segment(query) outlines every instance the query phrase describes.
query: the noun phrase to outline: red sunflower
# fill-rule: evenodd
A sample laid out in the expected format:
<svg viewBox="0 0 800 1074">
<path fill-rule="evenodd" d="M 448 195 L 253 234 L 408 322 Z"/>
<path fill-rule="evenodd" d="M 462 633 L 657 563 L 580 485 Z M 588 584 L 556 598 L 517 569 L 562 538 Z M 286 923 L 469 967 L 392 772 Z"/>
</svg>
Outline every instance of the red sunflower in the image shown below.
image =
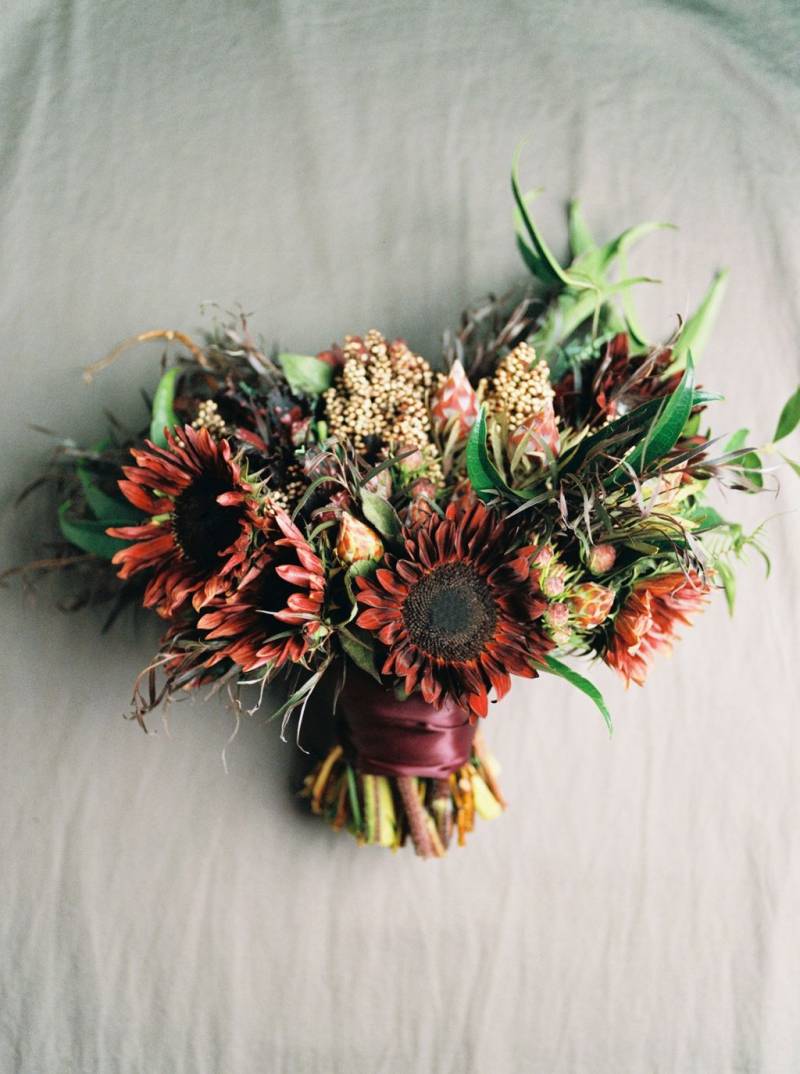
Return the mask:
<svg viewBox="0 0 800 1074">
<path fill-rule="evenodd" d="M 143 605 L 154 608 L 165 618 L 171 617 L 190 597 L 196 610 L 218 593 L 229 588 L 232 574 L 241 568 L 247 554 L 256 522 L 255 506 L 250 497 L 251 491 L 226 439 L 215 441 L 206 429 L 196 430 L 187 425 L 177 436 L 167 432 L 168 446 L 163 449 L 146 440 L 147 449 L 131 449 L 136 465 L 122 468 L 127 478 L 118 484 L 130 502 L 151 516 L 143 525 L 110 528 L 108 534 L 133 542 L 112 557 L 122 579 L 149 567 L 155 571 L 145 590 Z"/>
<path fill-rule="evenodd" d="M 357 578 L 359 604 L 366 606 L 357 619 L 358 625 L 375 634 L 388 651 L 381 672 L 402 678 L 407 694 L 419 688 L 426 702 L 439 706 L 449 697 L 474 717 L 487 715 L 488 693 L 493 687 L 499 699 L 510 689 L 510 673 L 535 678 L 535 664 L 552 645 L 534 624 L 546 608 L 530 568 L 531 548 L 508 551 L 512 536 L 500 517 L 479 502 L 451 503 L 443 520 L 435 515 L 414 529 L 404 529 L 406 557 L 400 558 L 388 554 L 373 579 Z"/>
<path fill-rule="evenodd" d="M 320 626 L 325 593 L 325 577 L 323 565 L 301 533 L 284 511 L 275 513 L 275 522 L 282 535 L 276 540 L 268 540 L 235 592 L 229 596 L 219 595 L 197 624 L 209 640 L 225 639 L 226 643 L 206 662 L 208 667 L 228 657 L 247 672 L 268 664 L 278 668 L 287 662 L 298 662 L 306 655 Z"/>
<path fill-rule="evenodd" d="M 624 678 L 628 687 L 632 681 L 643 686 L 653 657 L 659 651 L 670 652 L 675 636 L 676 624 L 692 625 L 690 617 L 703 609 L 711 588 L 694 570 L 687 574 L 676 571 L 636 582 L 616 618 L 613 633 L 603 660 Z"/>
</svg>

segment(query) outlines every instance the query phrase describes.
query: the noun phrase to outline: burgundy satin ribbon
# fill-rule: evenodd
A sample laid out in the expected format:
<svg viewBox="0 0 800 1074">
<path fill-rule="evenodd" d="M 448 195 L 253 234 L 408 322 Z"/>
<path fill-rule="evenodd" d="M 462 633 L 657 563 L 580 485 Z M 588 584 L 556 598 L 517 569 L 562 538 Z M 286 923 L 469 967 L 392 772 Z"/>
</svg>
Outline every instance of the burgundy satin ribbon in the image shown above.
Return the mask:
<svg viewBox="0 0 800 1074">
<path fill-rule="evenodd" d="M 464 765 L 470 758 L 475 731 L 466 713 L 449 700 L 439 709 L 425 702 L 418 693 L 403 702 L 366 674 L 348 664 L 346 681 L 338 700 L 336 713 L 344 722 L 348 744 L 354 753 L 357 766 L 364 774 L 442 778 Z"/>
</svg>

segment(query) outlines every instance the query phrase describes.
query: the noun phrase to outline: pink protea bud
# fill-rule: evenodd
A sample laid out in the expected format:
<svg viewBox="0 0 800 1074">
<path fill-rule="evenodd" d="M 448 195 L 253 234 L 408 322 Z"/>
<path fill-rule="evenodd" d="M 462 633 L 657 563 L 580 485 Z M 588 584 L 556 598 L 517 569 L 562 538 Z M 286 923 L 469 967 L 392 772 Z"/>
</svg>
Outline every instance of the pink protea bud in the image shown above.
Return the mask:
<svg viewBox="0 0 800 1074">
<path fill-rule="evenodd" d="M 532 559 L 532 563 L 540 567 L 547 567 L 551 562 L 555 555 L 554 549 L 549 545 L 545 544 L 538 547 Z"/>
<path fill-rule="evenodd" d="M 550 636 L 555 645 L 561 647 L 568 645 L 572 639 L 572 632 L 566 627 L 557 627 L 550 630 Z"/>
<path fill-rule="evenodd" d="M 548 597 L 557 597 L 564 591 L 566 579 L 566 568 L 562 565 L 556 565 L 544 576 L 541 582 L 541 591 Z"/>
<path fill-rule="evenodd" d="M 613 589 L 594 582 L 586 582 L 575 588 L 568 597 L 575 619 L 576 625 L 582 629 L 593 629 L 600 625 L 608 618 L 614 603 L 615 593 Z"/>
<path fill-rule="evenodd" d="M 556 602 L 549 605 L 544 614 L 544 619 L 547 625 L 551 628 L 562 628 L 566 626 L 570 616 L 570 610 L 568 604 L 561 602 Z"/>
<path fill-rule="evenodd" d="M 480 408 L 477 394 L 468 379 L 460 360 L 455 360 L 446 379 L 435 394 L 430 409 L 431 417 L 435 426 L 442 428 L 455 418 L 462 435 L 466 435 L 476 421 Z"/>
<path fill-rule="evenodd" d="M 364 560 L 380 560 L 383 555 L 383 544 L 375 531 L 346 511 L 341 516 L 336 551 L 337 555 L 341 561 L 347 564 L 351 564 Z"/>
<path fill-rule="evenodd" d="M 385 468 L 365 482 L 365 487 L 368 491 L 387 499 L 391 496 L 392 490 L 392 481 L 391 474 L 388 468 Z"/>
<path fill-rule="evenodd" d="M 594 545 L 590 550 L 587 562 L 588 567 L 592 574 L 599 575 L 609 572 L 613 567 L 617 557 L 617 553 L 615 548 L 612 544 L 604 543 L 602 544 Z"/>
<path fill-rule="evenodd" d="M 416 445 L 406 444 L 398 447 L 395 453 L 398 457 L 398 467 L 403 474 L 412 474 L 424 466 L 425 460 L 422 453 Z"/>
<path fill-rule="evenodd" d="M 509 445 L 513 451 L 525 441 L 524 454 L 531 456 L 540 456 L 545 459 L 548 451 L 553 455 L 557 457 L 560 447 L 560 440 L 552 401 L 547 399 L 539 412 L 525 419 L 523 423 L 511 432 L 509 439 Z"/>
</svg>

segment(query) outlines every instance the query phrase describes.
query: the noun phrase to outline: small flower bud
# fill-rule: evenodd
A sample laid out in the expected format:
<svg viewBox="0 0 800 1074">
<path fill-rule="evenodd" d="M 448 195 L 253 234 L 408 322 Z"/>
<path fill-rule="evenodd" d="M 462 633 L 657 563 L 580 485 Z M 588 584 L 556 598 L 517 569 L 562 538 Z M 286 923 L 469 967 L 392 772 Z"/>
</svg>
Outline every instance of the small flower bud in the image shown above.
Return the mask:
<svg viewBox="0 0 800 1074">
<path fill-rule="evenodd" d="M 396 452 L 396 456 L 404 456 L 398 460 L 398 466 L 401 472 L 409 476 L 424 466 L 425 461 L 421 451 L 415 445 L 407 444 L 399 447 Z"/>
<path fill-rule="evenodd" d="M 545 567 L 549 565 L 555 554 L 552 546 L 546 544 L 540 546 L 536 551 L 532 559 L 532 563 L 540 567 Z"/>
<path fill-rule="evenodd" d="M 408 526 L 416 526 L 428 519 L 433 512 L 432 504 L 435 500 L 437 488 L 433 482 L 425 478 L 419 478 L 412 483 L 410 490 L 411 501 L 406 512 L 405 521 Z"/>
<path fill-rule="evenodd" d="M 617 553 L 615 547 L 611 544 L 606 543 L 593 546 L 590 551 L 587 562 L 588 567 L 592 574 L 598 575 L 609 572 L 613 567 L 617 557 Z"/>
<path fill-rule="evenodd" d="M 571 605 L 577 626 L 585 630 L 593 629 L 602 624 L 609 617 L 615 598 L 615 590 L 594 582 L 587 582 L 575 588 L 569 596 L 569 601 Z"/>
<path fill-rule="evenodd" d="M 569 644 L 572 638 L 572 632 L 566 627 L 558 627 L 551 630 L 550 635 L 556 646 L 565 646 Z"/>
<path fill-rule="evenodd" d="M 340 560 L 345 563 L 351 564 L 364 560 L 379 560 L 384 554 L 383 544 L 375 531 L 346 511 L 341 516 L 336 552 Z"/>
<path fill-rule="evenodd" d="M 566 568 L 562 565 L 557 565 L 548 572 L 541 582 L 541 588 L 543 593 L 549 597 L 557 597 L 564 591 L 565 583 Z"/>
<path fill-rule="evenodd" d="M 434 424 L 441 429 L 454 419 L 458 422 L 460 433 L 465 436 L 474 424 L 480 409 L 477 394 L 468 379 L 460 361 L 456 360 L 453 364 L 446 379 L 436 393 L 432 403 L 430 411 Z"/>
<path fill-rule="evenodd" d="M 386 468 L 377 473 L 365 483 L 365 487 L 368 491 L 376 494 L 386 499 L 390 498 L 392 491 L 392 482 L 390 470 Z"/>
<path fill-rule="evenodd" d="M 558 628 L 566 626 L 570 613 L 568 605 L 562 602 L 557 602 L 549 605 L 544 614 L 544 618 L 547 625 L 552 628 Z"/>
</svg>

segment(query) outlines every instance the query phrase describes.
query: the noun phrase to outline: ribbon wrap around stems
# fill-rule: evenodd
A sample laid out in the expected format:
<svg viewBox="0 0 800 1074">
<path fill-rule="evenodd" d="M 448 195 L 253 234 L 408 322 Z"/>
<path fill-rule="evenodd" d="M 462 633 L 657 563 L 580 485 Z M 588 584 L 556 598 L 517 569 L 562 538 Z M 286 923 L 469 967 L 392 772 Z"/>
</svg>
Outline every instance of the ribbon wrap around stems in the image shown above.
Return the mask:
<svg viewBox="0 0 800 1074">
<path fill-rule="evenodd" d="M 448 699 L 439 709 L 425 702 L 419 693 L 399 701 L 392 692 L 349 663 L 345 682 L 337 701 L 336 714 L 341 721 L 345 746 L 354 754 L 357 768 L 367 774 L 399 777 L 406 776 L 442 778 L 469 762 L 476 729 L 466 712 Z"/>
</svg>

